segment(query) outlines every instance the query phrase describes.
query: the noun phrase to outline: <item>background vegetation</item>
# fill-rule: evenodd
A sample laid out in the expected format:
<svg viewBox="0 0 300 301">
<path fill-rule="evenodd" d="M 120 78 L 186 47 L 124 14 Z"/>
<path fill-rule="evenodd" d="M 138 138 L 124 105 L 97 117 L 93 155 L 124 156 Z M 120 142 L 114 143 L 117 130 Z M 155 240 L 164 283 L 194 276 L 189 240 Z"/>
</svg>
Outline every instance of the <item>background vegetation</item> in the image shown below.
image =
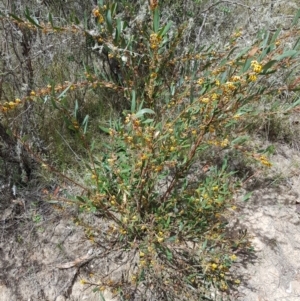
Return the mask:
<svg viewBox="0 0 300 301">
<path fill-rule="evenodd" d="M 125 279 L 94 282 L 82 280 L 83 284 L 93 285 L 96 292 L 108 287 L 123 300 L 141 299 L 152 300 L 197 300 L 214 296 L 216 289 L 223 298 L 242 280 L 231 273 L 231 267 L 237 259 L 244 260 L 252 251 L 247 235 L 228 228 L 227 223 L 236 207 L 234 196 L 241 190 L 244 181 L 258 169 L 271 166 L 268 156 L 274 151 L 272 147 L 259 148 L 251 137 L 268 127 L 268 134 L 274 138 L 281 136 L 281 121 L 288 117 L 299 104 L 299 70 L 298 66 L 299 44 L 298 11 L 283 29 L 257 28 L 255 36 L 231 22 L 234 13 L 258 10 L 247 3 L 232 3 L 228 1 L 171 1 L 129 2 L 125 1 L 71 2 L 54 1 L 30 2 L 15 1 L 1 4 L 1 69 L 0 92 L 1 97 L 0 154 L 3 187 L 29 188 L 35 185 L 44 185 L 55 177 L 72 184 L 73 192 L 60 197 L 59 202 L 72 203 L 80 209 L 74 222 L 86 228 L 87 237 L 95 243 L 106 243 L 131 254 L 132 268 Z M 107 225 L 107 231 L 101 235 L 83 219 L 82 214 L 91 212 L 102 216 Z M 241 165 L 233 167 L 232 160 L 238 160 Z"/>
</svg>

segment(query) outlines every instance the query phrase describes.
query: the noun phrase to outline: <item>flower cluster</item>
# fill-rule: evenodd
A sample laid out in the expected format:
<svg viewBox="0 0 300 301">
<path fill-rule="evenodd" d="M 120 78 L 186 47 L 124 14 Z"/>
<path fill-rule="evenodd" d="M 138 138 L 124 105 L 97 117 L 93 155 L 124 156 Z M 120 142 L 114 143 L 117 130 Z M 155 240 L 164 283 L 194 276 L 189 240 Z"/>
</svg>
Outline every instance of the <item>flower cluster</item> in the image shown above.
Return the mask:
<svg viewBox="0 0 300 301">
<path fill-rule="evenodd" d="M 263 155 L 259 157 L 260 162 L 264 165 L 268 167 L 271 167 L 272 165 L 268 160 L 266 157 L 267 156 L 263 156 Z"/>
<path fill-rule="evenodd" d="M 2 105 L 0 105 L 0 110 L 4 113 L 10 110 L 12 110 L 16 108 L 18 106 L 19 106 L 22 101 L 19 98 L 15 99 L 16 100 L 10 102 L 6 102 Z"/>
<path fill-rule="evenodd" d="M 150 48 L 154 50 L 158 49 L 161 41 L 161 37 L 157 34 L 156 33 L 152 33 L 150 36 Z"/>
<path fill-rule="evenodd" d="M 99 7 L 97 7 L 92 10 L 92 15 L 96 18 L 98 23 L 104 23 L 104 18 L 100 11 Z"/>
<path fill-rule="evenodd" d="M 251 66 L 254 72 L 256 73 L 260 73 L 262 70 L 262 65 L 260 64 L 255 60 L 251 62 Z"/>
</svg>

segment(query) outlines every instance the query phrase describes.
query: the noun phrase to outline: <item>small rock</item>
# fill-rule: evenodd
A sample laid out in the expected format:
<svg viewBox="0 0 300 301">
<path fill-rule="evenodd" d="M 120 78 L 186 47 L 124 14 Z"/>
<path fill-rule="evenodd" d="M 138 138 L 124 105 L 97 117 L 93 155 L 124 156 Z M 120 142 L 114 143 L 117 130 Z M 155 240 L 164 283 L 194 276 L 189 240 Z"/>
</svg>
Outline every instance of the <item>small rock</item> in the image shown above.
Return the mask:
<svg viewBox="0 0 300 301">
<path fill-rule="evenodd" d="M 61 295 L 57 297 L 55 301 L 66 301 L 66 298 L 63 296 Z"/>
</svg>

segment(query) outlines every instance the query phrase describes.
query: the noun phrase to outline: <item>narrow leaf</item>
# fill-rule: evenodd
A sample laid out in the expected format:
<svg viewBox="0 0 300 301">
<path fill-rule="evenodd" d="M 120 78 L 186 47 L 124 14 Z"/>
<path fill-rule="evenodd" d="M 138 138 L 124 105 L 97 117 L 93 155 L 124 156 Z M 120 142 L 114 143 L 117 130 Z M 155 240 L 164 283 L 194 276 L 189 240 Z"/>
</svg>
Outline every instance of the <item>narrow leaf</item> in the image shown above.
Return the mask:
<svg viewBox="0 0 300 301">
<path fill-rule="evenodd" d="M 152 110 L 147 108 L 143 109 L 142 109 L 135 114 L 138 118 L 144 115 L 145 114 L 154 114 L 156 113 Z"/>
<path fill-rule="evenodd" d="M 38 20 L 34 17 L 31 17 L 30 14 L 29 10 L 26 6 L 25 15 L 26 19 L 32 24 L 41 29 L 43 29 L 43 27 L 42 27 L 38 24 Z"/>
<path fill-rule="evenodd" d="M 23 23 L 25 21 L 21 19 L 20 18 L 13 14 L 9 13 L 8 15 L 19 22 Z"/>
<path fill-rule="evenodd" d="M 158 35 L 161 37 L 163 37 L 169 30 L 172 24 L 172 22 L 168 22 L 160 31 Z"/>
<path fill-rule="evenodd" d="M 132 113 L 135 112 L 136 108 L 136 94 L 135 90 L 132 90 L 131 105 L 131 111 Z"/>
<path fill-rule="evenodd" d="M 290 50 L 283 53 L 283 54 L 276 57 L 275 60 L 282 60 L 284 58 L 288 57 L 292 57 L 299 53 L 297 50 Z"/>
<path fill-rule="evenodd" d="M 72 85 L 71 83 L 57 98 L 60 99 L 64 97 L 64 96 L 70 88 Z"/>
<path fill-rule="evenodd" d="M 153 21 L 153 30 L 155 33 L 158 32 L 159 28 L 159 12 L 157 7 L 154 12 Z"/>
<path fill-rule="evenodd" d="M 292 25 L 293 26 L 297 24 L 300 17 L 300 9 L 299 9 L 296 14 L 293 20 Z"/>
<path fill-rule="evenodd" d="M 254 192 L 250 192 L 248 193 L 243 197 L 242 201 L 244 202 L 248 201 L 251 197 L 253 193 Z"/>
<path fill-rule="evenodd" d="M 112 34 L 113 33 L 112 20 L 111 11 L 109 10 L 108 9 L 106 17 L 106 21 L 109 32 L 110 33 Z"/>
<path fill-rule="evenodd" d="M 110 133 L 110 129 L 105 127 L 99 126 L 99 129 L 105 133 L 108 134 Z"/>
</svg>

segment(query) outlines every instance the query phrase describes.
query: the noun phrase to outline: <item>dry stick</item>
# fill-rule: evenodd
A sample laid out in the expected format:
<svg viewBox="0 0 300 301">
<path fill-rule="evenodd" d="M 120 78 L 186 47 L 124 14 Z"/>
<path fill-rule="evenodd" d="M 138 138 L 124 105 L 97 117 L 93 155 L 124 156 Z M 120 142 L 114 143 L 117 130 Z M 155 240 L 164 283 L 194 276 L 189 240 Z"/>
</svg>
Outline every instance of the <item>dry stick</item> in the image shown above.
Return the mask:
<svg viewBox="0 0 300 301">
<path fill-rule="evenodd" d="M 44 165 L 48 168 L 53 172 L 57 174 L 63 178 L 76 185 L 81 188 L 85 191 L 89 191 L 89 189 L 78 183 L 69 177 L 63 174 L 58 170 L 54 167 L 44 162 L 37 154 L 33 152 L 27 144 L 22 141 L 21 136 L 20 138 L 17 134 L 13 134 L 20 142 L 28 153 L 29 153 L 33 156 L 34 160 L 42 165 Z"/>
<path fill-rule="evenodd" d="M 224 1 L 218 1 L 218 2 L 213 4 L 206 9 L 201 12 L 200 14 L 201 14 L 205 13 L 203 21 L 199 30 L 198 33 L 195 43 L 195 47 L 196 49 L 200 42 L 200 36 L 202 32 L 204 26 L 208 15 L 208 11 L 215 6 L 223 2 L 228 3 L 234 5 L 239 5 L 255 11 L 254 7 L 253 10 L 251 7 L 244 4 L 230 1 L 222 0 Z"/>
</svg>

